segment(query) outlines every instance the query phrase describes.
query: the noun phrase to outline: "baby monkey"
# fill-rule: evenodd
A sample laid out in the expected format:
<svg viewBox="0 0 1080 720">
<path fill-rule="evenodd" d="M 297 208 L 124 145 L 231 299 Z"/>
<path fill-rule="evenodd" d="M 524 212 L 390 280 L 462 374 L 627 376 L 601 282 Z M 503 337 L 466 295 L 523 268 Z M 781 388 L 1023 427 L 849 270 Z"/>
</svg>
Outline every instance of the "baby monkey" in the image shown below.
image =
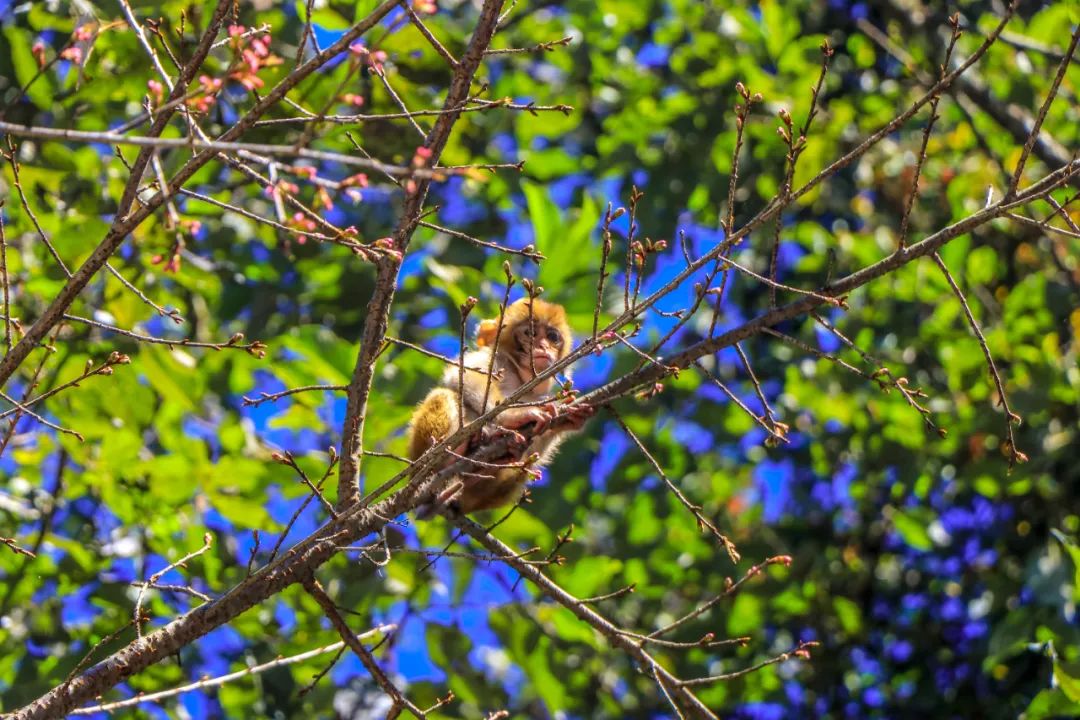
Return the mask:
<svg viewBox="0 0 1080 720">
<path fill-rule="evenodd" d="M 462 382 L 458 365 L 447 368 L 440 387 L 431 391 L 414 412 L 409 429 L 409 457 L 415 461 L 430 447 L 495 406 L 570 352 L 572 340 L 563 306 L 527 297 L 512 304 L 505 309 L 501 331 L 498 319 L 482 320 L 477 333 L 477 349 L 464 356 L 465 373 Z M 511 407 L 495 417 L 494 428 L 485 428 L 485 435 L 508 434 L 520 447 L 525 441 L 516 431 L 527 430 L 533 435 L 521 458 L 537 452 L 539 459 L 533 468 L 548 464 L 567 433 L 580 428 L 592 411 L 588 406 L 557 406 L 552 402 L 544 402 L 552 393 L 554 380 L 550 378 L 539 383 L 515 402 L 530 403 L 525 407 Z M 515 503 L 521 498 L 530 476 L 529 471 L 521 467 L 495 468 L 480 466 L 454 479 L 435 501 L 434 507 L 449 506 L 465 514 Z M 557 430 L 548 428 L 557 416 L 565 419 Z M 453 450 L 459 454 L 469 447 L 470 441 Z M 431 514 L 432 507 L 418 513 L 421 518 Z M 493 370 L 490 382 L 487 373 L 489 364 Z M 446 465 L 457 460 L 450 456 Z"/>
</svg>

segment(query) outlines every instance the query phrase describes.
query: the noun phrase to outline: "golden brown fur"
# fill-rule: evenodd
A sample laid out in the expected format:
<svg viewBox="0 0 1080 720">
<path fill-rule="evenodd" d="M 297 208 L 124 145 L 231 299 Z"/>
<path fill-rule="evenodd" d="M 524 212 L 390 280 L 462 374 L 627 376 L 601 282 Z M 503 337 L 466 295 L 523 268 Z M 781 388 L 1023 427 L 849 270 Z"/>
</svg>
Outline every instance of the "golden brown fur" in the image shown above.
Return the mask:
<svg viewBox="0 0 1080 720">
<path fill-rule="evenodd" d="M 535 299 L 516 302 L 507 307 L 500 333 L 498 319 L 482 320 L 477 335 L 478 350 L 466 353 L 465 368 L 487 368 L 494 352 L 493 377 L 489 389 L 486 372 L 466 369 L 463 383 L 456 365 L 448 368 L 439 387 L 432 390 L 415 411 L 409 429 L 409 459 L 416 460 L 430 447 L 493 407 L 555 362 L 567 355 L 571 347 L 571 335 L 562 306 Z M 435 504 L 455 506 L 463 514 L 518 502 L 530 476 L 521 468 L 494 469 L 476 468 L 468 474 L 454 480 Z M 495 424 L 509 430 L 524 429 L 535 422 L 542 429 L 551 418 L 555 406 L 534 406 L 509 408 L 497 416 Z M 566 431 L 540 431 L 532 438 L 522 457 L 538 452 L 540 466 L 549 462 Z M 549 396 L 553 382 L 550 378 L 530 390 L 518 401 L 534 403 Z M 464 412 L 463 422 L 459 415 L 459 392 Z M 584 413 L 574 412 L 575 418 L 584 421 Z"/>
</svg>

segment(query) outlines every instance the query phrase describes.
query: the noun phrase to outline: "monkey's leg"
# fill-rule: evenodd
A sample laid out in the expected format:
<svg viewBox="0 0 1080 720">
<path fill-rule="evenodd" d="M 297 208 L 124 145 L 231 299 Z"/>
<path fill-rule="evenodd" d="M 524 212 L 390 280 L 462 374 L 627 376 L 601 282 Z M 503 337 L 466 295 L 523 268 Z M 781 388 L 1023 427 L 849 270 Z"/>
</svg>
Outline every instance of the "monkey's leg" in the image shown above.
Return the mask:
<svg viewBox="0 0 1080 720">
<path fill-rule="evenodd" d="M 415 412 L 410 429 L 410 459 L 416 460 L 433 445 L 440 441 L 454 429 L 458 422 L 457 395 L 446 388 L 439 388 L 430 392 Z"/>
</svg>

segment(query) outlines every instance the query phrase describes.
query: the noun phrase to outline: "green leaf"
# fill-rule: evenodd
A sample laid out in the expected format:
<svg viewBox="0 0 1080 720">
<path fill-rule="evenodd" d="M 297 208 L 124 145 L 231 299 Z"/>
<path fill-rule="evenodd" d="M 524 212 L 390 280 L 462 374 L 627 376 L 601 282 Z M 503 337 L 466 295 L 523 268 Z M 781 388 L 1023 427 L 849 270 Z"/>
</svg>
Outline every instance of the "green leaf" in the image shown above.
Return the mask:
<svg viewBox="0 0 1080 720">
<path fill-rule="evenodd" d="M 733 637 L 750 635 L 760 630 L 763 620 L 763 602 L 759 597 L 746 593 L 737 596 L 730 613 L 727 624 L 727 631 L 729 636 Z"/>
<path fill-rule="evenodd" d="M 553 661 L 552 644 L 551 639 L 545 636 L 540 639 L 532 653 L 530 653 L 525 664 L 532 685 L 535 690 L 544 701 L 552 714 L 559 709 L 566 707 L 567 697 L 567 690 L 561 675 L 556 673 L 552 667 Z"/>
<path fill-rule="evenodd" d="M 933 514 L 925 509 L 912 508 L 895 513 L 892 518 L 894 527 L 908 545 L 916 549 L 925 551 L 933 548 L 933 542 L 928 533 L 927 527 L 934 519 Z"/>
<path fill-rule="evenodd" d="M 3 31 L 9 45 L 8 55 L 14 66 L 15 78 L 19 87 L 24 87 L 33 80 L 27 91 L 27 95 L 33 103 L 43 110 L 50 109 L 55 91 L 55 87 L 49 74 L 45 73 L 38 75 L 38 66 L 31 49 L 33 41 L 29 32 L 14 25 L 6 25 Z"/>
<path fill-rule="evenodd" d="M 196 411 L 199 389 L 196 383 L 188 382 L 184 378 L 190 378 L 192 374 L 169 357 L 169 352 L 159 347 L 145 349 L 139 354 L 138 368 L 165 401 L 179 404 L 185 411 L 192 412 Z M 174 352 L 184 352 L 179 350 Z"/>
<path fill-rule="evenodd" d="M 649 493 L 636 493 L 628 511 L 630 533 L 627 538 L 630 543 L 636 545 L 644 545 L 653 543 L 660 535 L 663 529 L 661 518 L 657 515 L 655 501 Z"/>
<path fill-rule="evenodd" d="M 327 30 L 334 31 L 340 31 L 347 30 L 352 24 L 339 14 L 325 7 L 323 7 L 314 11 L 311 15 L 311 21 L 316 25 Z M 298 0 L 295 5 L 297 17 L 307 21 L 307 11 L 308 3 Z"/>
<path fill-rule="evenodd" d="M 1022 720 L 1042 720 L 1050 718 L 1080 717 L 1080 705 L 1072 701 L 1058 688 L 1041 690 L 1033 699 L 1026 710 L 1021 716 Z"/>
<path fill-rule="evenodd" d="M 1052 528 L 1051 532 L 1062 544 L 1073 563 L 1075 572 L 1074 579 L 1074 597 L 1080 596 L 1080 546 L 1070 538 L 1060 531 Z"/>
<path fill-rule="evenodd" d="M 1031 616 L 1023 612 L 1011 612 L 1004 619 L 992 632 L 989 643 L 987 656 L 983 662 L 983 670 L 989 672 L 995 666 L 1011 656 L 1026 649 L 1034 634 L 1035 625 L 1034 620 Z"/>
<path fill-rule="evenodd" d="M 550 198 L 545 186 L 526 181 L 522 181 L 522 189 L 526 198 L 528 211 L 533 227 L 536 246 L 541 253 L 551 258 L 557 253 L 560 240 L 558 234 L 558 229 L 561 224 L 560 214 L 558 208 Z"/>
<path fill-rule="evenodd" d="M 1080 677 L 1076 674 L 1072 674 L 1066 669 L 1066 664 L 1055 658 L 1053 674 L 1056 684 L 1069 699 L 1075 703 L 1080 703 Z"/>
<path fill-rule="evenodd" d="M 850 636 L 856 635 L 860 632 L 862 625 L 862 619 L 860 606 L 848 598 L 840 597 L 833 598 L 833 607 L 839 621 L 845 633 Z"/>
<path fill-rule="evenodd" d="M 603 593 L 615 589 L 608 587 L 611 580 L 621 572 L 622 563 L 619 559 L 600 556 L 586 556 L 572 562 L 569 566 L 569 573 L 563 572 L 559 573 L 559 580 L 566 590 L 577 597 L 587 597 Z"/>
</svg>

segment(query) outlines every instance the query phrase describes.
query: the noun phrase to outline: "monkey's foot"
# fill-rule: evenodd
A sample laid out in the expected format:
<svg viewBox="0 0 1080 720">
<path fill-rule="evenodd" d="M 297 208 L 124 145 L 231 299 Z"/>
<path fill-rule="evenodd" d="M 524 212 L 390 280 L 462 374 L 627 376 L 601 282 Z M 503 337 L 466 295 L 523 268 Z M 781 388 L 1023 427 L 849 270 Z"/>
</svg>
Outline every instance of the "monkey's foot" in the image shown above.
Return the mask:
<svg viewBox="0 0 1080 720">
<path fill-rule="evenodd" d="M 507 443 L 508 455 L 517 456 L 526 449 L 528 443 L 525 437 L 518 431 L 509 427 L 498 425 L 493 426 L 485 426 L 481 431 L 482 440 L 486 443 L 503 442 Z"/>
</svg>

